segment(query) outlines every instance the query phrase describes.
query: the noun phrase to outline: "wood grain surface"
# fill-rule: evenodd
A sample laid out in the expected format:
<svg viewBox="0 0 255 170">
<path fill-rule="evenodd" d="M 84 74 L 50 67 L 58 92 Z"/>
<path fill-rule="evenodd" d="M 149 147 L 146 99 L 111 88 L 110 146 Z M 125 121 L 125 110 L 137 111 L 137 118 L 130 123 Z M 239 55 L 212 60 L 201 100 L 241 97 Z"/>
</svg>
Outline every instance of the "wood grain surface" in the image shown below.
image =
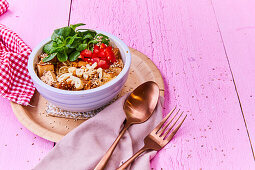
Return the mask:
<svg viewBox="0 0 255 170">
<path fill-rule="evenodd" d="M 251 0 L 239 1 L 224 0 L 226 1 L 215 0 L 217 1 L 213 1 L 215 12 L 220 29 L 225 50 L 234 79 L 243 114 L 248 130 L 248 132 L 251 142 L 254 156 L 255 148 L 255 86 L 255 21 L 254 19 L 255 15 L 255 1 Z M 225 9 L 228 8 L 228 12 L 226 14 Z"/>
<path fill-rule="evenodd" d="M 152 1 L 133 1 L 117 2 L 111 1 L 101 6 L 101 1 L 88 2 L 90 1 L 73 1 L 70 19 L 70 23 L 84 22 L 90 27 L 108 31 L 123 39 L 128 45 L 141 51 L 151 58 L 161 71 L 165 79 L 166 88 L 165 103 L 165 113 L 176 104 L 190 114 L 181 131 L 171 143 L 158 153 L 152 162 L 152 167 L 156 169 L 200 169 L 232 169 L 237 168 L 250 169 L 254 168 L 254 161 L 247 132 L 240 107 L 228 62 L 225 53 L 224 48 L 211 2 L 202 0 L 196 1 Z M 86 12 L 82 13 L 86 5 Z M 246 161 L 236 161 L 241 159 Z M 239 139 L 235 140 L 238 135 Z"/>
<path fill-rule="evenodd" d="M 113 0 L 109 1 L 67 0 L 63 1 L 57 0 L 53 1 L 47 0 L 42 1 L 24 0 L 10 0 L 10 7 L 8 12 L 0 17 L 0 22 L 7 25 L 21 36 L 27 44 L 33 47 L 43 39 L 50 35 L 54 28 L 70 23 L 85 22 L 87 27 L 107 31 L 121 38 L 127 45 L 140 51 L 149 57 L 156 65 L 163 75 L 165 86 L 165 104 L 164 115 L 176 104 L 188 114 L 188 118 L 172 142 L 159 152 L 151 162 L 151 167 L 157 170 L 166 169 L 255 169 L 255 160 L 251 144 L 255 145 L 254 102 L 255 69 L 254 48 L 254 35 L 255 21 L 254 2 L 250 0 L 223 1 L 217 0 L 200 0 L 192 1 L 186 0 L 180 1 L 176 0 L 166 1 L 161 0 L 155 1 L 150 0 L 122 1 Z M 52 147 L 53 143 L 37 137 L 27 130 L 15 119 L 8 101 L 0 97 L 0 122 L 2 126 L 0 130 L 0 169 L 31 169 Z M 16 164 L 9 164 L 10 160 Z"/>
</svg>

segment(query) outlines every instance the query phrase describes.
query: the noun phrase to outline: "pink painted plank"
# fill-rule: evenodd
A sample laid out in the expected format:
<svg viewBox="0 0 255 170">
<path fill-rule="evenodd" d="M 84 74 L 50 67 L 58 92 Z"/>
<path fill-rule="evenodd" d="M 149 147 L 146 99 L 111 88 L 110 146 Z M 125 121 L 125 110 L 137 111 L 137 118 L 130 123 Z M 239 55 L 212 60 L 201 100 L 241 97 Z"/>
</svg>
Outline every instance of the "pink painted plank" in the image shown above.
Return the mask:
<svg viewBox="0 0 255 170">
<path fill-rule="evenodd" d="M 84 22 L 88 27 L 100 29 L 110 32 L 123 39 L 128 45 L 141 51 L 149 56 L 156 64 L 163 74 L 166 86 L 166 90 L 165 113 L 176 104 L 188 113 L 189 117 L 180 131 L 173 141 L 157 154 L 151 164 L 154 169 L 229 169 L 254 169 L 255 167 L 250 145 L 235 89 L 226 57 L 212 6 L 210 0 L 184 1 L 173 0 L 171 1 L 148 1 L 144 0 L 136 1 L 108 1 L 102 4 L 100 0 L 88 1 L 77 0 L 72 2 L 71 23 Z"/>
<path fill-rule="evenodd" d="M 33 48 L 41 41 L 46 38 L 52 33 L 53 29 L 68 24 L 69 11 L 70 5 L 70 0 L 58 0 L 54 1 L 46 0 L 42 1 L 26 0 L 19 1 L 15 0 L 8 0 L 10 7 L 7 13 L 0 16 L 0 23 L 6 25 L 19 34 L 28 45 Z M 9 101 L 0 97 L 0 125 L 1 123 L 0 132 L 0 169 L 31 169 L 38 163 L 40 159 L 44 157 L 53 146 L 53 143 L 39 137 L 29 131 L 18 122 L 12 111 Z"/>
<path fill-rule="evenodd" d="M 9 10 L 4 14 L 0 16 L 0 23 L 6 25 L 14 31 L 32 48 L 33 48 L 43 40 L 49 37 L 52 33 L 54 29 L 64 26 L 68 24 L 69 17 L 70 3 L 71 0 L 53 0 L 55 1 L 47 0 L 42 1 L 26 0 L 7 0 L 10 4 Z"/>
<path fill-rule="evenodd" d="M 45 156 L 52 147 L 53 143 L 45 140 L 33 134 L 24 127 L 16 118 L 11 109 L 10 102 L 2 97 L 0 99 L 1 114 L 0 112 L 0 122 L 1 126 L 0 131 L 0 169 L 31 169 L 41 159 Z"/>
<path fill-rule="evenodd" d="M 233 74 L 238 93 L 241 103 L 246 122 L 250 137 L 253 148 L 254 151 L 255 149 L 255 108 L 255 57 L 254 59 L 255 53 L 255 13 L 254 9 L 255 5 L 255 1 L 251 0 L 242 0 L 238 1 L 224 0 L 225 1 L 218 0 L 214 0 L 213 3 L 219 25 L 229 61 Z M 255 154 L 254 157 L 255 160 Z"/>
</svg>

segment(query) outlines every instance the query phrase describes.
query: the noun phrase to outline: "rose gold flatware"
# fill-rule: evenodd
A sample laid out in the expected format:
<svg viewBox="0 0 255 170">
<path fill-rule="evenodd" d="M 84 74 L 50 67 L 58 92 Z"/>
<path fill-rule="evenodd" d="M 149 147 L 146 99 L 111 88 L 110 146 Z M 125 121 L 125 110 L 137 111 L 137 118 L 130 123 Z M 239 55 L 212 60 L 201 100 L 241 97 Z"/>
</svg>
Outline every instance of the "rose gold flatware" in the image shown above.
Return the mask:
<svg viewBox="0 0 255 170">
<path fill-rule="evenodd" d="M 183 112 L 179 115 L 179 116 L 172 124 L 167 130 L 167 128 L 179 113 L 180 109 L 177 112 L 168 123 L 164 126 L 163 125 L 168 119 L 174 111 L 175 111 L 176 107 L 157 125 L 157 126 L 149 135 L 145 137 L 144 142 L 144 147 L 142 148 L 135 154 L 118 168 L 117 170 L 123 170 L 127 168 L 137 157 L 145 151 L 148 150 L 154 150 L 158 151 L 168 144 L 179 129 L 186 118 L 187 116 L 186 114 L 184 118 L 183 118 L 174 130 L 170 133 L 170 132 L 173 128 L 180 118 L 182 116 Z"/>
<path fill-rule="evenodd" d="M 95 169 L 96 170 L 100 170 L 104 169 L 119 141 L 129 127 L 134 124 L 139 124 L 144 122 L 148 120 L 151 116 L 157 104 L 159 96 L 159 89 L 158 85 L 154 82 L 153 81 L 149 81 L 142 84 L 135 89 L 126 99 L 123 108 L 126 115 L 126 118 L 124 126 L 122 130 L 119 135 L 111 146 L 97 165 Z"/>
</svg>

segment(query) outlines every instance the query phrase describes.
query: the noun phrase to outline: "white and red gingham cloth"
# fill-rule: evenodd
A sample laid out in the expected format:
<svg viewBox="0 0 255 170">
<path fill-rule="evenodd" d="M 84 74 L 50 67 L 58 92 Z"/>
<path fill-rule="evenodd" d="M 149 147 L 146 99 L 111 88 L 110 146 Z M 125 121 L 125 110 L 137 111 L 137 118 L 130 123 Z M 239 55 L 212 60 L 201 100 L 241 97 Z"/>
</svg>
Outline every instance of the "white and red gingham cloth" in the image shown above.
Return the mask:
<svg viewBox="0 0 255 170">
<path fill-rule="evenodd" d="M 25 105 L 29 105 L 30 100 L 34 93 L 35 89 L 32 82 L 27 69 L 27 65 L 28 57 L 31 52 L 31 50 L 16 33 L 15 33 L 0 23 L 0 95 L 10 100 L 19 104 Z M 8 7 L 8 3 L 4 0 L 0 0 L 0 14 L 6 11 Z"/>
<path fill-rule="evenodd" d="M 8 2 L 5 0 L 0 0 L 0 15 L 7 11 L 7 10 L 9 6 Z"/>
</svg>

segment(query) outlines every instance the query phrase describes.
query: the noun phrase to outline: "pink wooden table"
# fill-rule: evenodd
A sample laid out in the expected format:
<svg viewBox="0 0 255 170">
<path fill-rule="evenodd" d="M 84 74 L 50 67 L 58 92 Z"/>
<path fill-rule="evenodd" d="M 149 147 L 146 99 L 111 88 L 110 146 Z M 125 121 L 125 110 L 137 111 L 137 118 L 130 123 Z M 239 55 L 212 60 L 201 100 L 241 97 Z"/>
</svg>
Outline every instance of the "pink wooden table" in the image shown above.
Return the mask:
<svg viewBox="0 0 255 170">
<path fill-rule="evenodd" d="M 151 162 L 151 168 L 156 169 L 244 169 L 255 169 L 255 88 L 255 0 L 181 0 L 156 0 L 117 1 L 85 0 L 9 0 L 10 5 L 9 11 L 0 17 L 0 23 L 4 24 L 19 34 L 27 44 L 33 48 L 42 40 L 48 37 L 55 28 L 78 22 L 86 23 L 88 27 L 107 31 L 123 39 L 125 43 L 147 55 L 157 66 L 163 75 L 166 89 L 164 115 L 176 104 L 188 113 L 188 118 L 183 126 L 172 142 L 159 152 Z M 0 169 L 30 169 L 38 163 L 53 147 L 54 143 L 38 137 L 29 131 L 18 122 L 13 113 L 8 100 L 0 98 Z"/>
</svg>

